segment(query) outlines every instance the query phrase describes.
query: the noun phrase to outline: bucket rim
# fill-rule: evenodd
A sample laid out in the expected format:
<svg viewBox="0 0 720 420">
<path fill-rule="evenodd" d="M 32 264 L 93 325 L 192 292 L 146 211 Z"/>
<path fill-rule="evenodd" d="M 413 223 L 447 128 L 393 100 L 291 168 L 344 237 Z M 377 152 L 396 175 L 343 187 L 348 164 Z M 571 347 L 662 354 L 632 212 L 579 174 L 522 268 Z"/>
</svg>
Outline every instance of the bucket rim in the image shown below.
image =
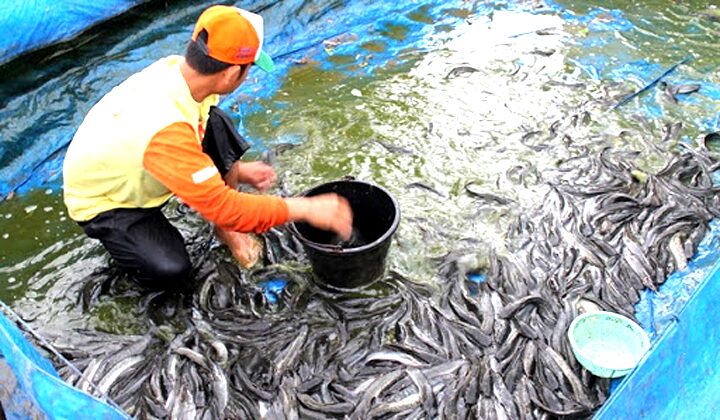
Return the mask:
<svg viewBox="0 0 720 420">
<path fill-rule="evenodd" d="M 358 247 L 344 248 L 338 245 L 323 244 L 309 240 L 302 235 L 297 228 L 294 221 L 289 223 L 289 229 L 293 235 L 299 239 L 303 244 L 312 248 L 318 251 L 334 253 L 340 255 L 358 254 L 373 249 L 393 235 L 399 226 L 401 214 L 399 204 L 393 195 L 388 192 L 385 188 L 371 182 L 354 179 L 340 179 L 319 184 L 302 192 L 298 196 L 307 198 L 307 194 L 321 187 L 334 184 L 343 184 L 348 183 L 361 184 L 378 189 L 384 193 L 391 201 L 395 210 L 395 214 L 391 226 L 377 239 L 367 244 Z"/>
</svg>

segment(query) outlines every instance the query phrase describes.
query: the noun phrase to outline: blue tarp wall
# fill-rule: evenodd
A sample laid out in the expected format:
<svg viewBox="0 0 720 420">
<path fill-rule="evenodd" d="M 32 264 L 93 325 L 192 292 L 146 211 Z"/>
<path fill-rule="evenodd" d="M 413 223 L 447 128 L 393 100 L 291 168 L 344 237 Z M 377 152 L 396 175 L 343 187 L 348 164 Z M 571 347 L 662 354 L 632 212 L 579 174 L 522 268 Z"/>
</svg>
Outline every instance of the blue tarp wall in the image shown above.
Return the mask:
<svg viewBox="0 0 720 420">
<path fill-rule="evenodd" d="M 149 0 L 3 0 L 0 5 L 0 65 L 24 53 L 56 43 L 71 39 L 88 28 L 98 23 L 120 14 L 135 6 Z"/>
<path fill-rule="evenodd" d="M 654 341 L 654 346 L 637 369 L 622 381 L 617 381 L 611 398 L 598 414 L 598 418 L 633 418 L 642 417 L 675 418 L 679 413 L 688 418 L 707 418 L 720 407 L 720 376 L 716 373 L 715 364 L 720 343 L 711 305 L 720 298 L 720 268 L 716 266 L 710 274 L 701 267 L 712 267 L 718 259 L 718 226 L 715 221 L 706 243 L 685 272 L 674 273 L 658 293 L 645 292 L 635 315 Z M 23 53 L 72 38 L 91 26 L 117 15 L 148 0 L 54 0 L 20 1 L 0 0 L 0 64 Z M 72 95 L 64 95 L 71 99 L 52 104 L 45 117 L 32 126 L 12 132 L 7 139 L 0 139 L 0 149 L 16 148 L 20 152 L 4 158 L 0 174 L 0 198 L 14 191 L 20 192 L 58 182 L 62 154 L 85 109 L 76 109 L 78 100 Z M 296 19 L 286 22 L 286 14 L 271 10 L 265 13 L 269 51 L 277 60 L 280 75 L 286 70 L 289 59 L 311 54 L 322 61 L 322 42 L 353 28 L 371 26 L 377 30 L 384 23 L 376 18 L 385 14 L 388 2 L 367 3 L 350 1 L 344 5 L 344 13 L 332 10 L 338 24 L 334 27 L 323 26 L 318 16 L 305 16 L 306 20 Z M 614 34 L 635 30 L 634 24 L 619 11 L 599 7 L 582 16 L 570 13 L 550 0 L 550 12 L 557 13 L 570 23 L 587 26 L 590 35 L 579 41 L 588 53 L 570 61 L 592 79 L 613 81 L 636 80 L 647 86 L 667 69 L 652 61 L 620 56 L 616 61 L 608 60 L 605 54 L 595 54 L 593 49 L 613 41 Z M 720 89 L 709 76 L 701 80 L 689 78 L 682 66 L 664 79 L 674 83 L 700 82 L 703 96 L 720 102 Z M 646 95 L 627 105 L 634 112 L 653 118 L 660 118 L 663 112 L 654 95 Z M 382 54 L 378 54 L 363 71 L 372 72 L 375 64 L 383 62 L 409 44 L 421 47 L 424 34 L 412 32 L 415 37 L 389 46 Z M 693 122 L 707 132 L 720 130 L 720 114 L 715 106 Z M 37 88 L 40 94 L 63 96 L 70 87 L 62 79 Z M 0 111 L 0 117 L 11 117 L 28 105 L 20 98 Z M 6 342 L 3 351 L 15 358 L 14 366 L 22 366 L 24 351 Z M 51 366 L 43 366 L 38 358 L 34 370 L 46 380 L 57 376 Z M 252 92 L 256 95 L 272 93 L 280 81 L 268 79 L 264 92 Z M 126 65 L 134 71 L 150 63 L 149 57 Z M 167 42 L 181 46 L 188 34 L 184 32 Z M 396 8 L 412 9 L 418 5 L 413 2 L 402 2 Z M 250 1 L 243 6 L 262 8 L 264 1 Z M 3 330 L 12 331 L 11 325 L 0 319 Z M 509 2 L 507 8 L 522 7 L 520 3 Z M 10 339 L 16 332 L 6 333 L 0 339 Z M 677 60 L 684 59 L 686 52 L 679 50 Z M 700 288 L 693 296 L 695 285 L 703 279 Z M 197 16 L 197 10 L 187 10 L 188 16 Z M 353 43 L 337 48 L 358 48 Z M 90 86 L 95 79 L 91 77 L 85 81 Z M 684 302 L 693 295 L 682 313 Z M 124 63 L 113 63 L 115 70 Z M 287 2 L 287 8 L 292 8 L 293 2 Z M 487 13 L 493 9 L 490 2 Z M 57 113 L 58 121 L 51 119 Z"/>
<path fill-rule="evenodd" d="M 29 399 L 51 419 L 95 419 L 122 420 L 130 418 L 120 410 L 81 391 L 69 385 L 62 380 L 51 363 L 38 352 L 10 319 L 6 317 L 0 311 L 0 353 L 12 370 L 20 387 L 8 390 L 10 394 L 9 399 L 5 401 L 6 416 L 11 419 L 27 418 L 28 414 L 26 401 Z M 11 312 L 9 308 L 2 303 L 2 306 L 6 311 Z"/>
<path fill-rule="evenodd" d="M 668 327 L 634 371 L 624 379 L 594 418 L 600 420 L 636 419 L 640 418 L 655 419 L 716 419 L 720 410 L 720 368 L 718 364 L 718 350 L 720 346 L 720 324 L 713 318 L 720 298 L 720 264 L 716 264 L 710 275 L 705 279 L 680 313 Z"/>
</svg>

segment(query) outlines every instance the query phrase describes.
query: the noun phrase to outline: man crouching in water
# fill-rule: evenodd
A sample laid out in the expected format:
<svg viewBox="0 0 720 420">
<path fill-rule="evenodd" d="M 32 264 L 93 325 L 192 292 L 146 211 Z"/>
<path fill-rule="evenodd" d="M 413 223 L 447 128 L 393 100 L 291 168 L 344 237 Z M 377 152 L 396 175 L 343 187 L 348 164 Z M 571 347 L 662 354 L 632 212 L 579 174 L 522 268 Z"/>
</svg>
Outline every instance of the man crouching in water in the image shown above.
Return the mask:
<svg viewBox="0 0 720 420">
<path fill-rule="evenodd" d="M 232 92 L 244 82 L 253 64 L 268 73 L 275 68 L 271 58 L 263 51 L 263 21 L 261 16 L 235 7 L 213 6 L 204 11 L 198 20 L 184 57 L 170 56 L 159 60 L 126 80 L 107 94 L 89 111 L 70 144 L 64 163 L 64 200 L 71 218 L 77 222 L 89 237 L 99 239 L 115 261 L 139 283 L 153 289 L 175 289 L 182 287 L 192 268 L 182 236 L 161 212 L 161 208 L 174 194 L 215 226 L 215 232 L 243 265 L 250 266 L 259 256 L 259 246 L 246 232 L 260 233 L 289 221 L 304 221 L 320 229 L 331 230 L 347 240 L 351 233 L 352 213 L 346 199 L 334 194 L 292 198 L 242 193 L 236 189 L 240 183 L 247 184 L 262 192 L 272 186 L 276 179 L 275 171 L 265 163 L 235 161 L 222 176 L 210 155 L 203 153 L 203 143 L 211 106 L 218 104 L 218 95 Z"/>
</svg>

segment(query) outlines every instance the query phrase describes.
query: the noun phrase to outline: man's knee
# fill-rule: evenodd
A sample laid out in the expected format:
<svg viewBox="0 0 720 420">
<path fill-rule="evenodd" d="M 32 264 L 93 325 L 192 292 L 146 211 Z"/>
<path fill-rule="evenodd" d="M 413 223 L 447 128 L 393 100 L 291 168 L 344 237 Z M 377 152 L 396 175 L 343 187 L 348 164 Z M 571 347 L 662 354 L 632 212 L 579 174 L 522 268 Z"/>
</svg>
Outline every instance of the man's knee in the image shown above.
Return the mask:
<svg viewBox="0 0 720 420">
<path fill-rule="evenodd" d="M 120 267 L 127 271 L 140 285 L 155 289 L 176 289 L 188 279 L 192 266 L 181 235 L 177 229 L 171 225 L 158 207 L 149 209 L 114 209 L 101 214 L 89 222 L 82 225 L 88 236 L 98 238 Z"/>
<path fill-rule="evenodd" d="M 192 267 L 188 256 L 173 258 L 164 258 L 147 261 L 135 276 L 138 281 L 144 286 L 151 288 L 160 288 L 164 289 L 175 286 L 180 286 L 188 280 Z"/>
</svg>

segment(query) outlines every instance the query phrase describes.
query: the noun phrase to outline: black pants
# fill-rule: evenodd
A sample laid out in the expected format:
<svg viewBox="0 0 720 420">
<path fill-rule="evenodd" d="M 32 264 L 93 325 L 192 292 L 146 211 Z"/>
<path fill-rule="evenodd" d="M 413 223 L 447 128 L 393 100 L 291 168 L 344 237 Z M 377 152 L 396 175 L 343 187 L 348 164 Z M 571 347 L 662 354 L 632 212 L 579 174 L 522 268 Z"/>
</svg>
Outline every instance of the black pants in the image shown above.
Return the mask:
<svg viewBox="0 0 720 420">
<path fill-rule="evenodd" d="M 176 228 L 170 224 L 159 208 L 143 209 L 115 209 L 104 212 L 89 221 L 79 223 L 89 237 L 99 239 L 105 248 L 122 269 L 126 270 L 137 282 L 146 287 L 153 289 L 177 290 L 185 287 L 192 267 L 182 236 Z"/>
</svg>

